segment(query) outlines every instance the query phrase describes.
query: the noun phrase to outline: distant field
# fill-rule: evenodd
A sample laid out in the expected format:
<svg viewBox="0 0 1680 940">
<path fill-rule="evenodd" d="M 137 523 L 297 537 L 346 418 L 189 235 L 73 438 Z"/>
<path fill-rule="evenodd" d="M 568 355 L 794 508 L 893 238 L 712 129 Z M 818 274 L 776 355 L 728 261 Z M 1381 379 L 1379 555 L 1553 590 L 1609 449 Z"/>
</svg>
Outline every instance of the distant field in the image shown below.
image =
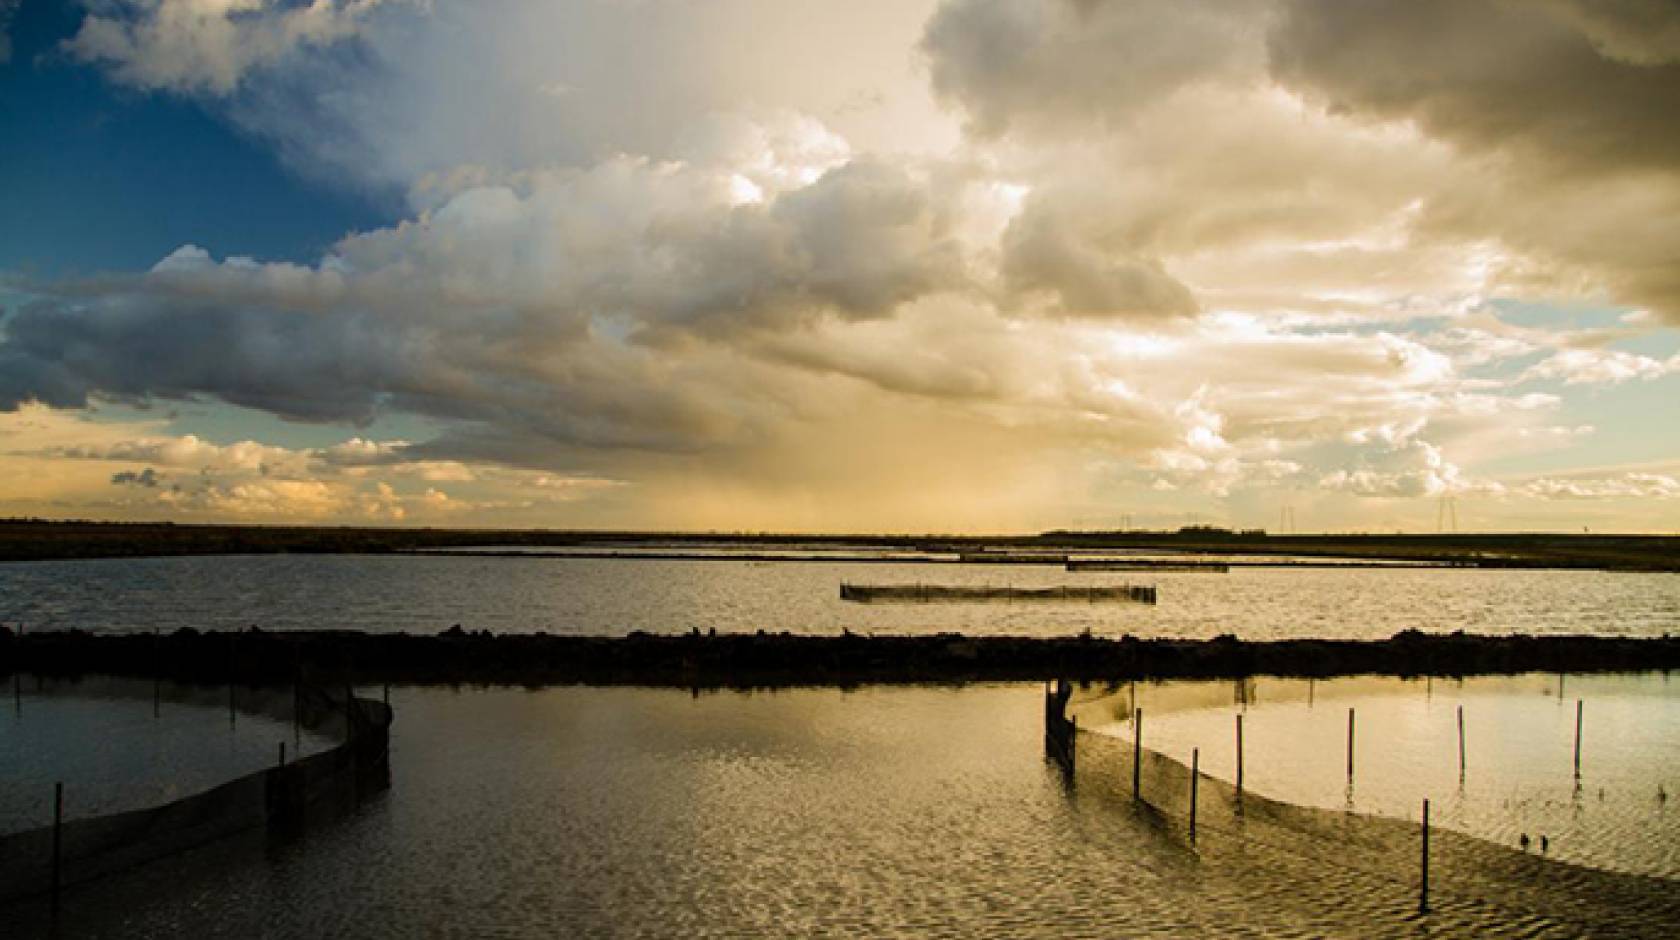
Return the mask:
<svg viewBox="0 0 1680 940">
<path fill-rule="evenodd" d="M 1010 536 L 739 534 L 260 526 L 0 520 L 0 561 L 219 554 L 326 553 L 364 554 L 481 545 L 516 546 L 608 546 L 647 542 L 742 548 L 797 545 L 830 547 L 867 546 L 960 553 L 989 549 L 1061 549 L 1079 552 L 1130 549 L 1217 554 L 1279 554 L 1352 558 L 1381 558 L 1467 563 L 1488 567 L 1596 568 L 1633 571 L 1680 571 L 1680 537 L 1628 535 L 1498 534 L 1413 535 L 1287 535 L 1202 529 L 1167 532 L 1059 532 Z"/>
</svg>

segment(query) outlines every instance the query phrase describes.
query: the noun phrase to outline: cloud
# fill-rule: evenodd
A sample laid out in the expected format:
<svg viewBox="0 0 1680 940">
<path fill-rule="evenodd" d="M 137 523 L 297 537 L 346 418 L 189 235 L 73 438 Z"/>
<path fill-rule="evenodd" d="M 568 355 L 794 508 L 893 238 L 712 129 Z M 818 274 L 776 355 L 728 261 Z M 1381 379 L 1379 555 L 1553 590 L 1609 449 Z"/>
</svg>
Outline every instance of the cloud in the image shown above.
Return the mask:
<svg viewBox="0 0 1680 940">
<path fill-rule="evenodd" d="M 1680 499 L 1680 479 L 1664 474 L 1630 472 L 1618 476 L 1608 477 L 1539 478 L 1523 484 L 1521 492 L 1532 497 L 1551 500 L 1579 500 L 1622 499 L 1657 500 Z"/>
<path fill-rule="evenodd" d="M 154 469 L 148 467 L 139 472 L 127 471 L 118 472 L 111 477 L 111 483 L 115 485 L 129 485 L 155 489 L 159 484 L 159 479 Z"/>
<path fill-rule="evenodd" d="M 12 55 L 11 26 L 22 0 L 0 0 L 0 65 L 8 63 Z"/>
<path fill-rule="evenodd" d="M 1653 116 L 1675 64 L 1664 6 L 1640 0 L 1430 3 L 1373 3 L 1012 0 L 621 3 L 510 1 L 490 16 L 471 2 L 189 5 L 173 0 L 99 6 L 71 48 L 117 83 L 183 95 L 276 148 L 296 170 L 330 186 L 389 188 L 407 195 L 404 219 L 344 238 L 309 264 L 226 257 L 187 243 L 145 272 L 16 284 L 0 323 L 0 409 L 212 402 L 344 429 L 339 443 L 311 448 L 212 442 L 167 425 L 34 447 L 14 464 L 128 462 L 98 471 L 92 488 L 136 513 L 171 491 L 177 513 L 312 518 L 316 510 L 382 518 L 515 518 L 520 506 L 565 500 L 566 519 L 604 524 L 965 526 L 1060 524 L 1157 486 L 1164 500 L 1260 501 L 1259 490 L 1313 490 L 1345 507 L 1377 494 L 1528 496 L 1521 483 L 1484 480 L 1483 463 L 1582 441 L 1577 388 L 1668 375 L 1674 361 L 1622 348 L 1680 314 L 1680 177 Z M 1650 315 L 1593 331 L 1515 326 L 1491 298 L 1634 305 Z M 160 486 L 110 488 L 110 473 L 155 469 Z M 1555 95 L 1534 92 L 1554 59 L 1571 83 Z M 300 11 L 321 17 L 318 30 L 284 27 Z"/>
<path fill-rule="evenodd" d="M 1123 125 L 1136 113 L 1156 106 L 1182 88 L 1227 79 L 1255 62 L 1258 49 L 1247 34 L 1255 31 L 1263 5 L 1219 0 L 1191 5 L 1158 0 L 1118 3 L 1088 3 L 1071 0 L 956 0 L 944 3 L 928 23 L 920 47 L 929 60 L 932 85 L 940 96 L 965 108 L 973 130 L 982 135 L 998 135 L 1018 125 L 1077 130 L 1092 119 L 1104 125 Z"/>
<path fill-rule="evenodd" d="M 586 171 L 550 170 L 460 191 L 414 221 L 347 238 L 313 267 L 214 258 L 187 245 L 144 274 L 53 285 L 9 314 L 0 346 L 0 408 L 36 400 L 60 407 L 82 407 L 95 395 L 126 401 L 211 397 L 294 420 L 363 423 L 391 410 L 494 425 L 512 433 L 577 444 L 684 450 L 746 433 L 770 403 L 754 388 L 728 391 L 753 379 L 724 345 L 677 357 L 674 347 L 793 330 L 821 321 L 879 319 L 920 296 L 966 289 L 965 249 L 948 229 L 947 212 L 911 168 L 855 159 L 760 203 L 738 204 L 731 198 L 728 170 L 618 158 Z M 708 383 L 714 394 L 697 398 L 684 386 Z"/>
<path fill-rule="evenodd" d="M 822 0 L 617 3 L 594 0 L 503 0 L 491 16 L 473 0 L 276 2 L 211 0 L 131 0 L 91 18 L 71 50 L 126 85 L 185 93 L 277 149 L 295 170 L 329 185 L 404 193 L 431 176 L 447 176 L 469 166 L 498 173 L 541 166 L 590 166 L 624 152 L 661 160 L 691 159 L 714 114 L 798 112 L 838 129 L 848 139 L 882 151 L 924 150 L 954 142 L 956 125 L 937 108 L 908 51 L 934 0 L 862 0 L 839 7 Z M 846 56 L 832 55 L 836 37 L 844 37 Z M 749 55 L 739 45 L 743 35 L 755 37 Z"/>
<path fill-rule="evenodd" d="M 1188 288 L 1165 271 L 1159 260 L 1102 250 L 1068 231 L 1066 223 L 1037 205 L 1013 219 L 1004 237 L 1002 273 L 1007 286 L 1017 297 L 1046 291 L 1055 297 L 1054 311 L 1063 316 L 1161 318 L 1194 316 L 1199 306 Z"/>
<path fill-rule="evenodd" d="M 1680 371 L 1680 353 L 1663 360 L 1622 350 L 1604 349 L 1572 348 L 1555 351 L 1525 371 L 1522 379 L 1561 379 L 1566 385 L 1587 384 L 1617 384 L 1632 380 L 1648 381 Z"/>
<path fill-rule="evenodd" d="M 302 51 L 350 40 L 383 0 L 167 0 L 114 0 L 94 8 L 83 20 L 76 34 L 65 42 L 64 49 L 76 60 L 106 67 L 117 81 L 144 89 L 231 94 L 250 72 L 275 66 Z"/>
<path fill-rule="evenodd" d="M 1415 120 L 1429 133 L 1475 151 L 1500 151 L 1565 170 L 1595 173 L 1642 170 L 1669 174 L 1680 162 L 1680 131 L 1671 117 L 1680 107 L 1680 64 L 1660 47 L 1673 43 L 1680 13 L 1672 4 L 1507 3 L 1500 0 L 1390 0 L 1353 4 L 1330 0 L 1291 0 L 1269 41 L 1273 73 L 1285 82 L 1323 97 L 1332 107 L 1387 120 Z M 1634 43 L 1625 37 L 1654 26 L 1654 44 Z"/>
<path fill-rule="evenodd" d="M 1350 470 L 1337 470 L 1323 477 L 1318 486 L 1328 490 L 1344 491 L 1360 497 L 1392 498 L 1408 498 L 1467 495 L 1499 495 L 1505 492 L 1504 485 L 1494 481 L 1474 480 L 1466 477 L 1457 465 L 1447 460 L 1439 447 L 1418 439 L 1396 452 L 1386 462 L 1400 467 L 1361 467 Z"/>
</svg>

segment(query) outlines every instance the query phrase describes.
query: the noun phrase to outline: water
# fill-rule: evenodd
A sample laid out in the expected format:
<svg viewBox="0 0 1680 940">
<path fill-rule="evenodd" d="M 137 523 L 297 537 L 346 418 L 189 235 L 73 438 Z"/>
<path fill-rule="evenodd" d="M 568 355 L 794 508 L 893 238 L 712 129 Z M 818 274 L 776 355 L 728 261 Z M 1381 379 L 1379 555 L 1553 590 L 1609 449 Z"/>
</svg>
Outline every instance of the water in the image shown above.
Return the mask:
<svg viewBox="0 0 1680 940">
<path fill-rule="evenodd" d="M 1082 743 L 1080 771 L 1070 787 L 1041 754 L 1041 691 L 1034 685 L 702 694 L 653 689 L 393 690 L 392 788 L 345 821 L 315 829 L 300 841 L 241 849 L 228 842 L 72 891 L 59 937 L 571 936 L 1271 936 L 1417 936 L 1410 829 L 1338 814 L 1250 813 L 1241 838 L 1217 836 L 1211 796 L 1207 831 L 1192 845 L 1175 818 L 1135 807 L 1116 789 L 1126 770 L 1099 747 Z M 1517 855 L 1443 834 L 1437 850 L 1437 910 L 1428 924 L 1441 935 L 1576 936 L 1595 926 L 1605 934 L 1671 936 L 1680 921 L 1673 885 L 1557 866 L 1540 872 Z M 43 905 L 10 911 L 24 937 L 41 931 Z"/>
<path fill-rule="evenodd" d="M 290 723 L 247 711 L 256 694 L 246 690 L 230 723 L 225 689 L 201 689 L 162 684 L 155 713 L 152 682 L 100 678 L 71 682 L 23 682 L 21 702 L 14 703 L 10 686 L 0 722 L 0 833 L 16 832 L 52 824 L 54 782 L 65 783 L 64 819 L 69 820 L 158 805 L 197 793 L 277 762 L 279 744 L 285 742 L 289 757 L 312 754 L 333 744 L 330 739 L 307 731 L 296 737 Z"/>
<path fill-rule="evenodd" d="M 1680 630 L 1680 574 L 1454 569 L 1234 569 L 1229 573 L 1070 573 L 1051 566 L 947 565 L 471 557 L 283 555 L 32 562 L 0 565 L 0 622 L 47 628 L 117 630 L 230 629 L 256 624 L 266 629 L 344 628 L 432 633 L 458 623 L 470 629 L 600 635 L 688 630 L 921 633 L 941 631 L 1031 635 L 1073 634 L 1209 637 L 1229 632 L 1251 640 L 1288 637 L 1385 638 L 1403 629 L 1656 636 Z M 856 605 L 837 599 L 841 583 L 1049 586 L 1145 583 L 1159 585 L 1160 603 Z"/>
<path fill-rule="evenodd" d="M 1550 857 L 1618 870 L 1680 879 L 1680 685 L 1659 674 L 1565 677 L 1550 675 L 1469 678 L 1461 681 L 1359 677 L 1316 681 L 1263 678 L 1235 682 L 1143 683 L 1110 697 L 1078 706 L 1081 726 L 1130 739 L 1133 708 L 1144 709 L 1144 744 L 1188 765 L 1196 747 L 1204 772 L 1226 781 L 1235 781 L 1235 714 L 1244 715 L 1244 787 L 1253 792 L 1297 804 L 1417 820 L 1423 798 L 1431 798 L 1433 823 L 1514 847 L 1526 833 L 1536 855 L 1545 834 Z M 1581 777 L 1575 778 L 1573 755 L 1577 699 L 1584 702 Z M 1346 765 L 1347 709 L 1355 709 L 1355 774 L 1350 785 Z M 1460 779 L 1456 715 L 1462 705 L 1466 729 L 1466 769 Z"/>
</svg>

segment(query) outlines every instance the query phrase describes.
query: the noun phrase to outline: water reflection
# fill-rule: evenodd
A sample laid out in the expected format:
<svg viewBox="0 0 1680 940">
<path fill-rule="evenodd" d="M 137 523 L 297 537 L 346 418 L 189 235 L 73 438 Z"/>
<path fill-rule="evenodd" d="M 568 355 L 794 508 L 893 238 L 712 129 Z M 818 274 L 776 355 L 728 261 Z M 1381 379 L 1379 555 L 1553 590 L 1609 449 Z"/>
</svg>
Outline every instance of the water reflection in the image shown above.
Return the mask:
<svg viewBox="0 0 1680 940">
<path fill-rule="evenodd" d="M 785 630 L 802 633 L 963 631 L 972 633 L 1073 634 L 1210 637 L 1229 632 L 1246 638 L 1305 637 L 1385 638 L 1407 627 L 1435 631 L 1581 633 L 1650 636 L 1680 630 L 1680 577 L 1671 574 L 1457 569 L 1234 569 L 1228 574 L 1066 572 L 1051 566 L 858 564 L 412 556 L 236 556 L 0 564 L 0 596 L 7 598 L 4 620 L 37 628 L 130 629 L 238 629 L 256 623 L 267 629 L 353 628 L 376 631 L 436 632 L 457 623 L 473 629 L 601 635 L 643 630 L 656 632 Z M 1159 587 L 1159 604 L 1049 604 L 849 605 L 837 597 L 840 582 L 912 583 L 933 581 L 958 586 L 997 585 L 1021 588 L 1146 583 Z"/>
<path fill-rule="evenodd" d="M 1412 830 L 1360 817 L 1292 812 L 1253 800 L 1236 832 L 1219 786 L 1205 782 L 1201 834 L 1189 845 L 1177 806 L 1129 800 L 1129 765 L 1119 741 L 1082 734 L 1074 788 L 1043 757 L 1043 689 L 1037 685 L 954 688 L 879 688 L 746 694 L 641 689 L 393 690 L 392 787 L 344 822 L 252 857 L 213 849 L 74 890 L 64 936 L 260 935 L 269 937 L 550 936 L 1172 936 L 1203 935 L 1416 937 Z M 1664 885 L 1594 872 L 1534 870 L 1443 838 L 1431 930 L 1451 937 L 1511 926 L 1533 935 L 1672 935 L 1680 903 Z M 1264 680 L 1253 688 L 1250 715 L 1270 707 Z M 1158 689 L 1140 683 L 1138 695 L 1147 706 Z M 1165 786 L 1153 767 L 1145 786 Z M 1233 686 L 1213 691 L 1228 706 Z"/>
</svg>

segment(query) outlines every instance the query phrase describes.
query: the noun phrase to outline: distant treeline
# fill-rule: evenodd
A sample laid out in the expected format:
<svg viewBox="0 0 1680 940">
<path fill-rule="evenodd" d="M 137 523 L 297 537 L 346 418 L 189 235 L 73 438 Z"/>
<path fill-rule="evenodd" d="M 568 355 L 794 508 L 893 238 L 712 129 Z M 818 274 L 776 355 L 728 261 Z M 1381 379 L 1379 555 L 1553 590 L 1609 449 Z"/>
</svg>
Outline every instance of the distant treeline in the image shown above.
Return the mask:
<svg viewBox="0 0 1680 940">
<path fill-rule="evenodd" d="M 1371 535 L 1328 534 L 1281 535 L 1198 526 L 1172 531 L 1056 531 L 1027 535 L 961 536 L 930 535 L 726 533 L 203 525 L 0 519 L 0 561 L 217 554 L 329 553 L 361 554 L 491 545 L 534 547 L 582 547 L 661 542 L 720 547 L 785 546 L 871 547 L 953 553 L 974 553 L 992 549 L 1060 549 L 1083 552 L 1123 549 L 1394 559 L 1474 564 L 1485 567 L 1603 568 L 1613 570 L 1680 571 L 1680 536 L 1517 533 L 1511 534 Z"/>
</svg>

